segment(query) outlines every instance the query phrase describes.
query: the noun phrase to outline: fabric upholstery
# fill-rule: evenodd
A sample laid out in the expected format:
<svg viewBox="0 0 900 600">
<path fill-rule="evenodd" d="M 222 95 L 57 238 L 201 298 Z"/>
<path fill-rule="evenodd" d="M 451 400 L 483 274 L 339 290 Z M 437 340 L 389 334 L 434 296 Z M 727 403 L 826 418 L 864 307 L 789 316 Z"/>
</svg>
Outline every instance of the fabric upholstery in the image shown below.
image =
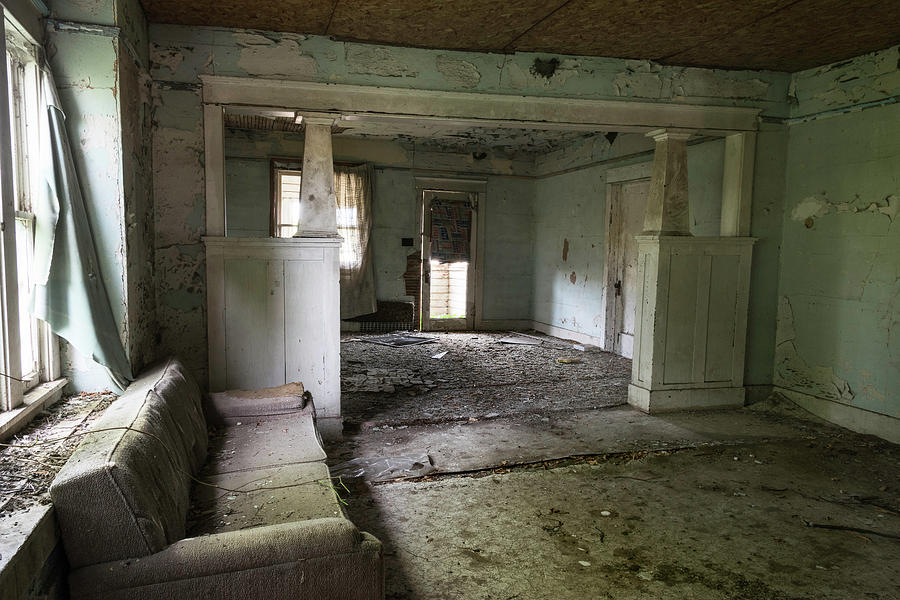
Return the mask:
<svg viewBox="0 0 900 600">
<path fill-rule="evenodd" d="M 145 372 L 100 418 L 52 483 L 51 492 L 72 572 L 69 577 L 71 598 L 188 600 L 197 598 L 378 600 L 384 597 L 382 546 L 374 537 L 360 532 L 344 515 L 324 461 L 325 454 L 315 427 L 313 403 L 297 408 L 302 386 L 276 391 L 224 393 L 225 402 L 207 402 L 207 414 L 223 423 L 213 440 L 211 459 L 204 467 L 209 440 L 200 389 L 178 360 L 172 359 Z M 185 539 L 189 516 L 192 536 Z M 215 412 L 218 405 L 228 416 Z"/>
<path fill-rule="evenodd" d="M 266 419 L 251 418 L 215 430 L 210 442 L 210 459 L 206 472 L 219 473 L 270 467 L 301 462 L 324 461 L 326 456 L 318 437 L 311 409 L 305 409 L 292 415 L 271 417 Z"/>
<path fill-rule="evenodd" d="M 63 535 L 64 546 L 71 565 L 78 566 L 151 554 L 184 537 L 186 513 L 189 501 L 191 475 L 205 456 L 207 436 L 199 401 L 199 394 L 172 393 L 171 386 L 188 386 L 184 369 L 173 359 L 149 370 L 107 409 L 54 480 L 50 491 Z M 165 401 L 158 392 L 166 395 Z"/>
<path fill-rule="evenodd" d="M 74 571 L 70 577 L 73 600 L 102 599 L 112 600 L 140 598 L 147 600 L 198 599 L 272 599 L 305 598 L 319 600 L 354 600 L 383 598 L 383 560 L 380 542 L 368 534 L 359 532 L 347 519 L 317 519 L 185 539 L 145 558 L 94 565 Z"/>
<path fill-rule="evenodd" d="M 194 536 L 311 519 L 339 517 L 344 516 L 336 491 L 332 485 L 328 468 L 320 462 L 289 465 L 273 468 L 212 475 L 202 478 L 203 482 L 210 485 L 197 484 L 193 493 L 188 534 Z"/>
</svg>

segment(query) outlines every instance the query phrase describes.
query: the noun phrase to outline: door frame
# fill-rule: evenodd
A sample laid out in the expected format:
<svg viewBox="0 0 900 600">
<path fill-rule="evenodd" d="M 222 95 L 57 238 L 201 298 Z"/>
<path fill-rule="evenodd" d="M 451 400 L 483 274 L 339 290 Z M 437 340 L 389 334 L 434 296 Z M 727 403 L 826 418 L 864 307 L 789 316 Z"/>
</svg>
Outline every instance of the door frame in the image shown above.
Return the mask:
<svg viewBox="0 0 900 600">
<path fill-rule="evenodd" d="M 425 203 L 425 192 L 459 192 L 476 194 L 476 205 L 473 209 L 471 240 L 471 252 L 475 259 L 473 268 L 470 268 L 467 284 L 467 309 L 465 330 L 476 330 L 481 328 L 483 299 L 483 271 L 484 221 L 487 180 L 482 178 L 456 178 L 417 176 L 415 178 L 419 233 L 416 240 L 421 259 L 420 282 L 420 314 L 416 316 L 421 319 L 420 323 L 422 331 L 433 331 L 443 329 L 430 327 L 429 307 L 426 301 L 426 288 L 429 284 L 425 277 L 426 262 L 425 257 L 425 248 L 430 246 L 430 228 Z"/>
<path fill-rule="evenodd" d="M 621 222 L 621 211 L 622 189 L 624 184 L 651 179 L 653 161 L 649 161 L 632 165 L 610 169 L 606 173 L 606 184 L 605 189 L 606 201 L 604 234 L 606 246 L 604 265 L 603 310 L 604 317 L 603 336 L 604 350 L 615 353 L 617 332 L 623 319 L 622 308 L 617 300 L 616 285 L 622 267 L 621 263 L 622 257 L 618 256 L 617 247 L 612 243 L 613 223 Z"/>
</svg>

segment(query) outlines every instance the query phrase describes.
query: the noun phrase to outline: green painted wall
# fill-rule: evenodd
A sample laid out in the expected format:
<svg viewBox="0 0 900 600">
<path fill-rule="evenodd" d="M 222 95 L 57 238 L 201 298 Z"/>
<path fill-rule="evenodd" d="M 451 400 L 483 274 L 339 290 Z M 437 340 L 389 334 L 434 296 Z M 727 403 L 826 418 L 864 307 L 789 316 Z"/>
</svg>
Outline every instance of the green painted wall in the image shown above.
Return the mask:
<svg viewBox="0 0 900 600">
<path fill-rule="evenodd" d="M 371 162 L 376 166 L 375 178 L 372 243 L 376 276 L 376 297 L 381 300 L 411 301 L 405 293 L 406 257 L 415 250 L 401 245 L 401 238 L 418 236 L 418 202 L 415 186 L 415 172 L 437 176 L 478 176 L 486 178 L 485 225 L 483 296 L 483 319 L 531 319 L 531 207 L 532 181 L 521 176 L 496 175 L 497 170 L 507 170 L 510 162 L 516 170 L 527 170 L 532 162 L 519 158 L 512 161 L 494 153 L 474 164 L 470 154 L 419 149 L 409 142 L 403 144 L 387 139 L 364 139 L 335 136 L 333 142 L 335 161 Z M 269 236 L 270 162 L 271 157 L 302 158 L 304 137 L 300 134 L 227 129 L 225 143 L 226 165 L 226 211 L 228 235 L 262 237 Z"/>
<path fill-rule="evenodd" d="M 205 228 L 201 106 L 198 75 L 205 74 L 299 80 L 449 91 L 483 92 L 568 98 L 588 98 L 759 107 L 770 117 L 788 116 L 789 108 L 785 102 L 791 77 L 783 73 L 717 70 L 664 66 L 647 61 L 562 56 L 556 73 L 547 79 L 531 71 L 536 58 L 547 59 L 547 54 L 492 54 L 389 47 L 336 41 L 323 37 L 232 29 L 150 25 L 150 59 L 155 104 L 153 146 L 157 288 L 160 352 L 183 355 L 201 379 L 206 379 L 205 260 L 201 239 Z M 530 295 L 517 296 L 516 306 L 499 281 L 525 275 L 532 269 L 519 262 L 507 265 L 499 261 L 496 283 L 499 305 L 485 304 L 485 317 L 529 318 L 532 314 Z M 510 222 L 510 230 L 522 229 L 531 197 L 519 184 L 510 184 L 509 192 L 495 191 L 512 213 L 493 217 L 488 204 L 488 222 Z M 388 295 L 402 291 L 394 274 L 406 267 L 393 252 L 380 263 L 391 271 L 381 274 L 378 293 Z M 484 168 L 477 164 L 444 164 L 441 155 L 429 158 L 417 152 L 412 161 L 416 169 L 427 163 L 468 173 Z M 392 224 L 375 235 L 398 238 L 408 225 Z M 492 168 L 503 168 L 507 174 L 521 174 L 520 165 L 497 162 Z M 382 157 L 383 166 L 403 166 L 403 156 Z M 514 247 L 524 252 L 526 235 L 522 231 Z M 400 189 L 410 187 L 399 173 L 393 176 Z M 532 165 L 536 175 L 545 166 Z"/>
<path fill-rule="evenodd" d="M 534 239 L 533 320 L 601 339 L 604 334 L 603 277 L 606 254 L 606 172 L 612 168 L 652 161 L 653 142 L 638 134 L 619 135 L 611 145 L 604 136 L 595 136 L 539 160 L 538 172 L 542 174 L 535 186 L 533 234 Z M 691 230 L 694 235 L 718 235 L 720 221 L 724 142 L 720 139 L 690 146 L 688 152 L 689 187 Z M 563 258 L 564 245 L 568 251 Z"/>
<path fill-rule="evenodd" d="M 833 66 L 795 74 L 796 114 L 806 117 L 789 127 L 774 383 L 812 410 L 853 427 L 876 431 L 886 427 L 900 432 L 900 369 L 900 176 L 900 106 L 896 103 L 836 114 L 834 103 L 845 102 L 847 106 L 900 94 L 899 52 L 896 47 Z M 867 69 L 875 69 L 876 77 L 866 77 Z M 894 418 L 879 421 L 871 413 Z M 816 111 L 831 111 L 812 118 Z M 847 81 L 854 82 L 848 93 Z"/>
</svg>

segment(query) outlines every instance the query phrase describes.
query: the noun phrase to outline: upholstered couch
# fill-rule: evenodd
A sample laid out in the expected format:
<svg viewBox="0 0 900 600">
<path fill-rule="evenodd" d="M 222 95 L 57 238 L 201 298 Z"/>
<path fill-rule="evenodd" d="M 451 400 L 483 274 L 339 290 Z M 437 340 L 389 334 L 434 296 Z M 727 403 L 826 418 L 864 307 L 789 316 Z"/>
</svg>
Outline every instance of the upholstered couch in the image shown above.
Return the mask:
<svg viewBox="0 0 900 600">
<path fill-rule="evenodd" d="M 359 531 L 345 516 L 324 462 L 325 454 L 316 430 L 312 402 L 306 402 L 299 384 L 253 393 L 212 394 L 204 400 L 196 383 L 178 360 L 171 359 L 145 372 L 106 410 L 55 479 L 50 491 L 72 571 L 69 578 L 72 598 L 157 598 L 161 599 L 242 598 L 381 599 L 384 593 L 381 543 L 371 535 Z"/>
</svg>

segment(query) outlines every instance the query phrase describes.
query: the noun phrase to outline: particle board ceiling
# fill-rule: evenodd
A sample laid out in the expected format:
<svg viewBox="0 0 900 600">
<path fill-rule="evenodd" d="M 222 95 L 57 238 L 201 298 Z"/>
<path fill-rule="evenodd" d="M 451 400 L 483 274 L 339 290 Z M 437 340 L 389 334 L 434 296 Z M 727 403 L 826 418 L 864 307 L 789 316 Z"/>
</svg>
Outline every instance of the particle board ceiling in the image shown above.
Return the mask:
<svg viewBox="0 0 900 600">
<path fill-rule="evenodd" d="M 274 4 L 251 0 L 220 0 L 216 2 L 185 2 L 181 0 L 142 0 L 150 22 L 259 29 L 331 36 L 337 39 L 426 48 L 505 52 L 517 51 L 643 59 L 678 65 L 744 69 L 764 69 L 793 72 L 849 58 L 900 43 L 900 0 L 741 0 L 513 0 L 499 3 L 480 0 L 282 0 Z"/>
</svg>

